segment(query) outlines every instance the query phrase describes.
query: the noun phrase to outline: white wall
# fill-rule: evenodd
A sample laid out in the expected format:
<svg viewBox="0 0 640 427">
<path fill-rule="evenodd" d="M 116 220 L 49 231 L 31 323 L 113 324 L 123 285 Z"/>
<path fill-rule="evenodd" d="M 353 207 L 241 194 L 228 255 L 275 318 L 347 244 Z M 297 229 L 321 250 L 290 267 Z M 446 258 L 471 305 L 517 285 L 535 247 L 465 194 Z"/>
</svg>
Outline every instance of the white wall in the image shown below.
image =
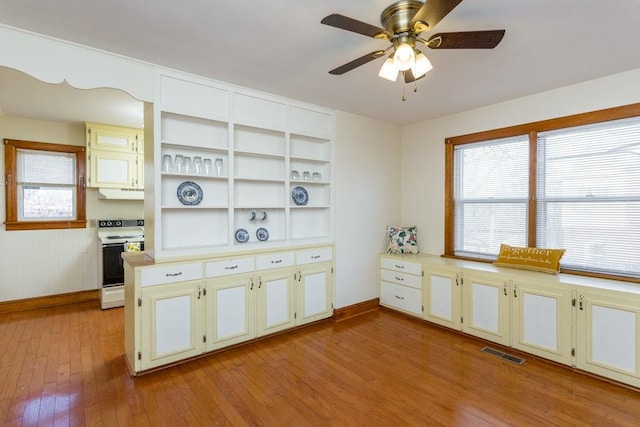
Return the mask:
<svg viewBox="0 0 640 427">
<path fill-rule="evenodd" d="M 336 204 L 336 230 L 335 295 L 336 309 L 378 297 L 377 274 L 377 255 L 386 248 L 385 226 L 398 223 L 399 218 L 400 154 L 399 145 L 400 131 L 399 127 L 348 113 L 336 112 L 335 178 Z"/>
<path fill-rule="evenodd" d="M 586 112 L 640 102 L 640 69 L 638 69 L 497 104 L 404 127 L 401 138 L 402 152 L 401 156 L 403 172 L 401 186 L 401 219 L 404 224 L 416 224 L 418 228 L 418 237 L 421 251 L 434 254 L 442 254 L 444 250 L 444 138 Z"/>
<path fill-rule="evenodd" d="M 99 245 L 96 228 L 51 230 L 7 231 L 1 226 L 0 231 L 0 301 L 6 301 L 94 289 L 99 288 L 98 265 Z M 0 117 L 0 139 L 14 139 L 85 146 L 84 125 L 72 125 L 14 118 Z M 108 218 L 143 218 L 143 201 L 130 201 L 98 200 L 97 189 L 87 189 L 87 218 L 93 219 Z M 0 187 L 0 219 L 3 223 L 6 218 L 6 204 L 5 185 Z M 0 150 L 0 171 L 4 177 L 4 150 Z"/>
</svg>

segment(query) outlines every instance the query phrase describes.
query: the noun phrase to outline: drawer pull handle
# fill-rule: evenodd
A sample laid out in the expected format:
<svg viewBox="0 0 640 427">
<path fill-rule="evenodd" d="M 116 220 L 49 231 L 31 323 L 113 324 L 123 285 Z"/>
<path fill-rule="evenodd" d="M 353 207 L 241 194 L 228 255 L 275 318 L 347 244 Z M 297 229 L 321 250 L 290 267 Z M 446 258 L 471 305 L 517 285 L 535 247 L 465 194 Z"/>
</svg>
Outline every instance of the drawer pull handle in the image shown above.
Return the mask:
<svg viewBox="0 0 640 427">
<path fill-rule="evenodd" d="M 404 300 L 404 297 L 403 297 L 396 295 L 395 296 L 396 299 Z"/>
<path fill-rule="evenodd" d="M 233 265 L 235 266 L 231 266 L 225 267 L 225 270 L 232 270 L 238 268 L 238 265 Z"/>
<path fill-rule="evenodd" d="M 312 259 L 316 259 L 320 258 L 320 255 L 317 255 L 309 257 Z"/>
<path fill-rule="evenodd" d="M 404 269 L 405 267 L 402 265 L 395 264 L 395 267 L 400 269 Z"/>
<path fill-rule="evenodd" d="M 396 276 L 395 275 L 395 279 L 399 281 L 404 281 L 404 278 Z"/>
<path fill-rule="evenodd" d="M 278 259 L 280 260 L 272 260 L 271 263 L 273 264 L 277 264 L 282 262 L 282 259 Z"/>
<path fill-rule="evenodd" d="M 182 275 L 182 272 L 179 272 L 175 273 L 165 273 L 166 277 L 173 277 Z"/>
</svg>

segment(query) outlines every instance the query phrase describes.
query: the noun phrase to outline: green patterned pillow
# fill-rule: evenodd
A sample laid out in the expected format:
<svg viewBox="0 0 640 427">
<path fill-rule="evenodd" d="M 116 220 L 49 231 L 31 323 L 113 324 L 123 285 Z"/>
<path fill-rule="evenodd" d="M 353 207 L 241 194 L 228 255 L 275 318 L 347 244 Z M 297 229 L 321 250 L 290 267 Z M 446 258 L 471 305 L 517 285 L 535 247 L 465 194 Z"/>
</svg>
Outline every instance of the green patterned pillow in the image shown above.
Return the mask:
<svg viewBox="0 0 640 427">
<path fill-rule="evenodd" d="M 405 253 L 412 254 L 416 254 L 419 252 L 417 244 L 417 226 L 407 227 L 400 227 L 388 226 L 388 236 L 389 242 L 387 250 L 387 253 L 392 254 L 401 254 Z"/>
</svg>

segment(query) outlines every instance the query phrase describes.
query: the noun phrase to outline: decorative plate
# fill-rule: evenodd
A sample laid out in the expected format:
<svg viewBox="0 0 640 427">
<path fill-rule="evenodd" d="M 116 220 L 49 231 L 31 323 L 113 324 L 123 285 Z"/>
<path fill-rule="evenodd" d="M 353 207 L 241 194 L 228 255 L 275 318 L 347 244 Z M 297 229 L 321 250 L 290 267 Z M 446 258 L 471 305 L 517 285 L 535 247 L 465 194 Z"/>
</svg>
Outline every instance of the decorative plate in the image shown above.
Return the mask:
<svg viewBox="0 0 640 427">
<path fill-rule="evenodd" d="M 192 206 L 193 205 L 198 205 L 202 200 L 203 196 L 203 192 L 200 186 L 194 182 L 189 181 L 185 181 L 178 186 L 177 191 L 177 196 L 180 202 L 184 205 Z"/>
<path fill-rule="evenodd" d="M 309 199 L 308 193 L 305 188 L 301 187 L 295 187 L 292 191 L 292 198 L 296 205 L 306 205 Z"/>
<path fill-rule="evenodd" d="M 265 241 L 269 239 L 269 233 L 267 229 L 261 227 L 256 230 L 256 236 L 259 241 Z"/>
<path fill-rule="evenodd" d="M 249 234 L 247 230 L 242 228 L 236 230 L 235 234 L 235 238 L 238 243 L 246 243 L 249 239 Z"/>
</svg>

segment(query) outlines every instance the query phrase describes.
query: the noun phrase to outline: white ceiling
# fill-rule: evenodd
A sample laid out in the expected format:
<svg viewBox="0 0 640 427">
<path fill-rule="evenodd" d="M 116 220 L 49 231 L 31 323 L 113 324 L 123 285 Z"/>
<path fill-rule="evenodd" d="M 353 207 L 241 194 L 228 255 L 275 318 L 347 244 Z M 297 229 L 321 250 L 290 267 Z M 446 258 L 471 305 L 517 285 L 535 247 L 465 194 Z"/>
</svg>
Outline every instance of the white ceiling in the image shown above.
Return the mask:
<svg viewBox="0 0 640 427">
<path fill-rule="evenodd" d="M 391 83 L 376 76 L 383 57 L 340 76 L 329 75 L 327 71 L 367 53 L 385 48 L 386 42 L 320 24 L 321 18 L 332 13 L 339 13 L 378 26 L 380 12 L 392 2 L 388 0 L 269 0 L 248 2 L 213 0 L 108 0 L 55 0 L 0 0 L 0 23 L 21 28 L 247 87 L 402 125 L 421 121 L 640 67 L 638 18 L 640 14 L 640 0 L 464 0 L 424 38 L 438 32 L 496 29 L 506 29 L 504 40 L 493 50 L 424 50 L 435 68 L 419 83 L 415 94 L 412 85 L 406 85 L 407 100 L 402 102 L 403 82 Z M 11 99 L 3 95 L 8 84 L 0 78 L 0 109 L 10 116 L 14 110 Z M 42 110 L 52 97 L 40 98 Z"/>
</svg>

